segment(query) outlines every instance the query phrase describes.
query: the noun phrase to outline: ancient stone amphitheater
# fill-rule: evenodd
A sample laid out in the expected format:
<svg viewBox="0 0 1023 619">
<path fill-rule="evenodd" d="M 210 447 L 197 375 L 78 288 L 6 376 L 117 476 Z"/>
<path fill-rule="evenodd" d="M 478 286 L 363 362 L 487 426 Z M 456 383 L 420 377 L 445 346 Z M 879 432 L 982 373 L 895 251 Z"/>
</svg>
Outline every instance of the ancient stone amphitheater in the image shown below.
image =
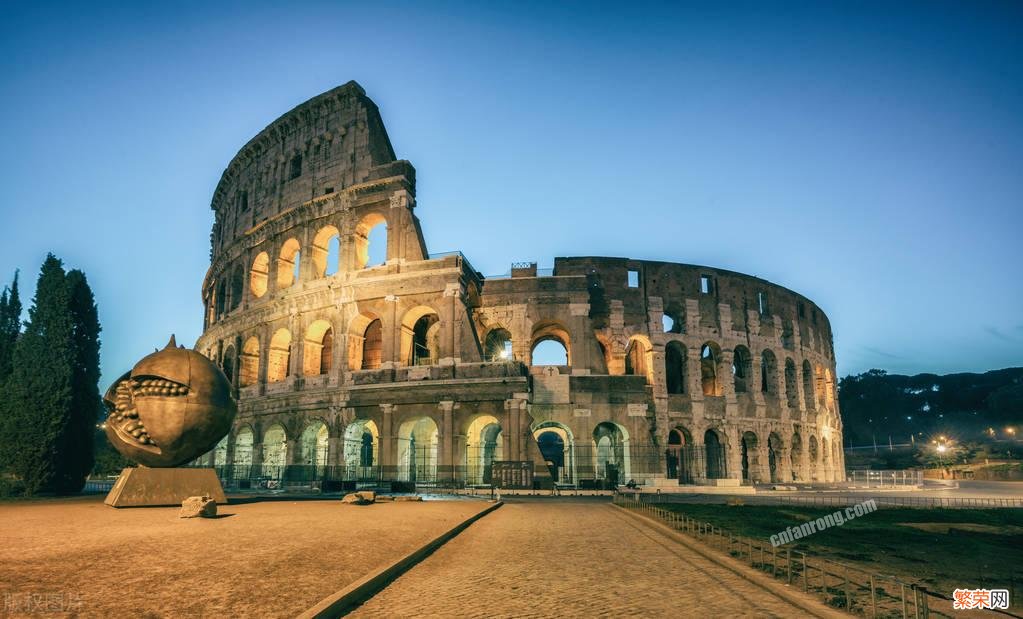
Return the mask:
<svg viewBox="0 0 1023 619">
<path fill-rule="evenodd" d="M 790 290 L 752 276 L 704 266 L 601 257 L 555 258 L 552 272 L 533 263 L 513 264 L 506 276 L 483 276 L 461 253 L 429 254 L 417 217 L 414 166 L 396 158 L 377 108 L 357 83 L 350 82 L 299 105 L 260 132 L 231 160 L 214 194 L 211 266 L 204 281 L 205 329 L 195 348 L 220 364 L 238 391 L 239 415 L 229 436 L 200 462 L 220 467 L 223 478 L 242 484 L 347 485 L 395 481 L 450 486 L 476 485 L 605 487 L 630 480 L 659 487 L 832 480 L 844 477 L 841 425 L 835 394 L 835 364 L 829 320 L 812 301 Z"/>
</svg>

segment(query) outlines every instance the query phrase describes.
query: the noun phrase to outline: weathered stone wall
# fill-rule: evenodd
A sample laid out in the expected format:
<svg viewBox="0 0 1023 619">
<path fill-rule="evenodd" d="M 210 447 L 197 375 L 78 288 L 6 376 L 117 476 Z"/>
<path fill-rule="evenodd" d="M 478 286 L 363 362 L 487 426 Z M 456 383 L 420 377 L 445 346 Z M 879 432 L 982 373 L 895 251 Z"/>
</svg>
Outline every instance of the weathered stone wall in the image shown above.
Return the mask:
<svg viewBox="0 0 1023 619">
<path fill-rule="evenodd" d="M 710 267 L 613 258 L 556 258 L 553 275 L 538 276 L 534 265 L 515 265 L 511 277 L 484 279 L 460 253 L 429 257 L 416 214 L 414 168 L 396 160 L 375 106 L 353 82 L 297 107 L 255 137 L 230 164 L 212 201 L 217 214 L 211 266 L 203 285 L 206 328 L 195 347 L 222 365 L 237 387 L 241 410 L 220 465 L 234 460 L 237 441 L 252 442 L 250 464 L 262 463 L 268 429 L 286 437 L 285 463 L 310 463 L 309 449 L 301 445 L 316 427 L 325 428 L 329 448 L 312 463 L 331 466 L 353 462 L 352 429 L 373 434 L 374 461 L 386 476 L 402 478 L 411 453 L 428 449 L 437 480 L 463 482 L 481 444 L 480 422 L 498 424 L 501 459 L 542 461 L 536 439 L 542 432 L 556 432 L 565 445 L 565 476 L 575 483 L 602 476 L 610 460 L 628 477 L 652 481 L 672 472 L 665 459 L 680 445 L 701 454 L 714 437 L 724 446 L 724 477 L 756 481 L 833 480 L 845 476 L 831 328 L 825 313 L 806 297 L 756 277 Z M 533 365 L 533 347 L 544 339 L 563 343 L 569 363 L 557 367 Z M 386 263 L 367 267 L 368 230 L 381 222 L 387 228 Z M 297 177 L 260 184 L 299 152 L 303 165 Z M 511 350 L 496 357 L 488 347 L 507 338 Z M 698 482 L 710 476 L 702 460 L 690 472 Z M 330 238 L 340 250 L 331 256 Z"/>
</svg>

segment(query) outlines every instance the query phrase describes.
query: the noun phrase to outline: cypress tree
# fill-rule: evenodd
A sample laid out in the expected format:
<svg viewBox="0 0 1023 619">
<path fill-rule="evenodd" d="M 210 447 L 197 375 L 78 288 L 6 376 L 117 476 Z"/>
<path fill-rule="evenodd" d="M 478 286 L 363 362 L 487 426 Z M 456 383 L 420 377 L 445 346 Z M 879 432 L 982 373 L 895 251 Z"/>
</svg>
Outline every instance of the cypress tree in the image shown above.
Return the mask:
<svg viewBox="0 0 1023 619">
<path fill-rule="evenodd" d="M 60 260 L 50 254 L 43 263 L 24 332 L 18 339 L 14 350 L 12 369 L 4 390 L 3 407 L 3 429 L 0 441 L 8 468 L 23 481 L 25 494 L 33 494 L 42 489 L 56 489 L 55 482 L 60 478 L 61 462 L 67 456 L 66 430 L 71 422 L 74 398 L 73 382 L 75 363 L 74 326 L 70 309 L 70 293 L 66 275 Z"/>
<path fill-rule="evenodd" d="M 20 317 L 22 310 L 18 286 L 18 274 L 16 271 L 11 287 L 5 287 L 0 297 L 0 386 L 11 372 L 11 365 L 14 347 L 21 330 L 21 324 Z"/>
<path fill-rule="evenodd" d="M 58 464 L 60 472 L 54 481 L 54 490 L 63 493 L 79 492 L 94 465 L 94 444 L 93 437 L 102 407 L 98 386 L 100 375 L 100 326 L 94 296 L 83 272 L 79 270 L 71 270 L 66 277 L 69 299 L 69 311 L 72 323 L 73 366 L 71 383 L 72 395 L 70 420 L 61 436 L 58 451 L 65 455 Z"/>
</svg>

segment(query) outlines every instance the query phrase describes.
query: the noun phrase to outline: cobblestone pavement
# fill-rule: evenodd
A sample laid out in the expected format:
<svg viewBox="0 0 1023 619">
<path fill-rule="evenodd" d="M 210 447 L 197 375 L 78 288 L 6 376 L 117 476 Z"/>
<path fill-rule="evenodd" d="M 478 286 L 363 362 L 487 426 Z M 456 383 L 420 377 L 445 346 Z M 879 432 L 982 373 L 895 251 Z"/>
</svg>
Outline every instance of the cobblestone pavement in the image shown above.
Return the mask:
<svg viewBox="0 0 1023 619">
<path fill-rule="evenodd" d="M 356 617 L 432 617 L 697 616 L 802 617 L 806 612 L 624 514 L 606 503 L 552 499 L 540 501 L 510 502 L 473 525 L 351 614 Z"/>
</svg>

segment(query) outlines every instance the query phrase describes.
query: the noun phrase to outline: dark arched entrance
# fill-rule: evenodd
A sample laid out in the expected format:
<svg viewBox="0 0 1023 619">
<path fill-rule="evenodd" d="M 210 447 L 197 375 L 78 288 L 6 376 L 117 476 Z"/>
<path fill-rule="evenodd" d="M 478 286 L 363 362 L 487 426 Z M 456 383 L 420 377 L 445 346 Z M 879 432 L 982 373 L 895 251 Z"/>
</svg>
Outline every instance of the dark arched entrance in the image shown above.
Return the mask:
<svg viewBox="0 0 1023 619">
<path fill-rule="evenodd" d="M 691 441 L 687 431 L 682 428 L 675 428 L 669 433 L 666 453 L 667 469 L 667 477 L 671 479 L 677 479 L 680 484 L 694 484 L 693 474 L 695 455 Z"/>
<path fill-rule="evenodd" d="M 555 482 L 559 481 L 559 471 L 564 469 L 565 464 L 564 460 L 565 450 L 564 440 L 557 432 L 549 430 L 539 434 L 536 439 L 542 456 L 548 466 L 552 478 Z"/>
</svg>

